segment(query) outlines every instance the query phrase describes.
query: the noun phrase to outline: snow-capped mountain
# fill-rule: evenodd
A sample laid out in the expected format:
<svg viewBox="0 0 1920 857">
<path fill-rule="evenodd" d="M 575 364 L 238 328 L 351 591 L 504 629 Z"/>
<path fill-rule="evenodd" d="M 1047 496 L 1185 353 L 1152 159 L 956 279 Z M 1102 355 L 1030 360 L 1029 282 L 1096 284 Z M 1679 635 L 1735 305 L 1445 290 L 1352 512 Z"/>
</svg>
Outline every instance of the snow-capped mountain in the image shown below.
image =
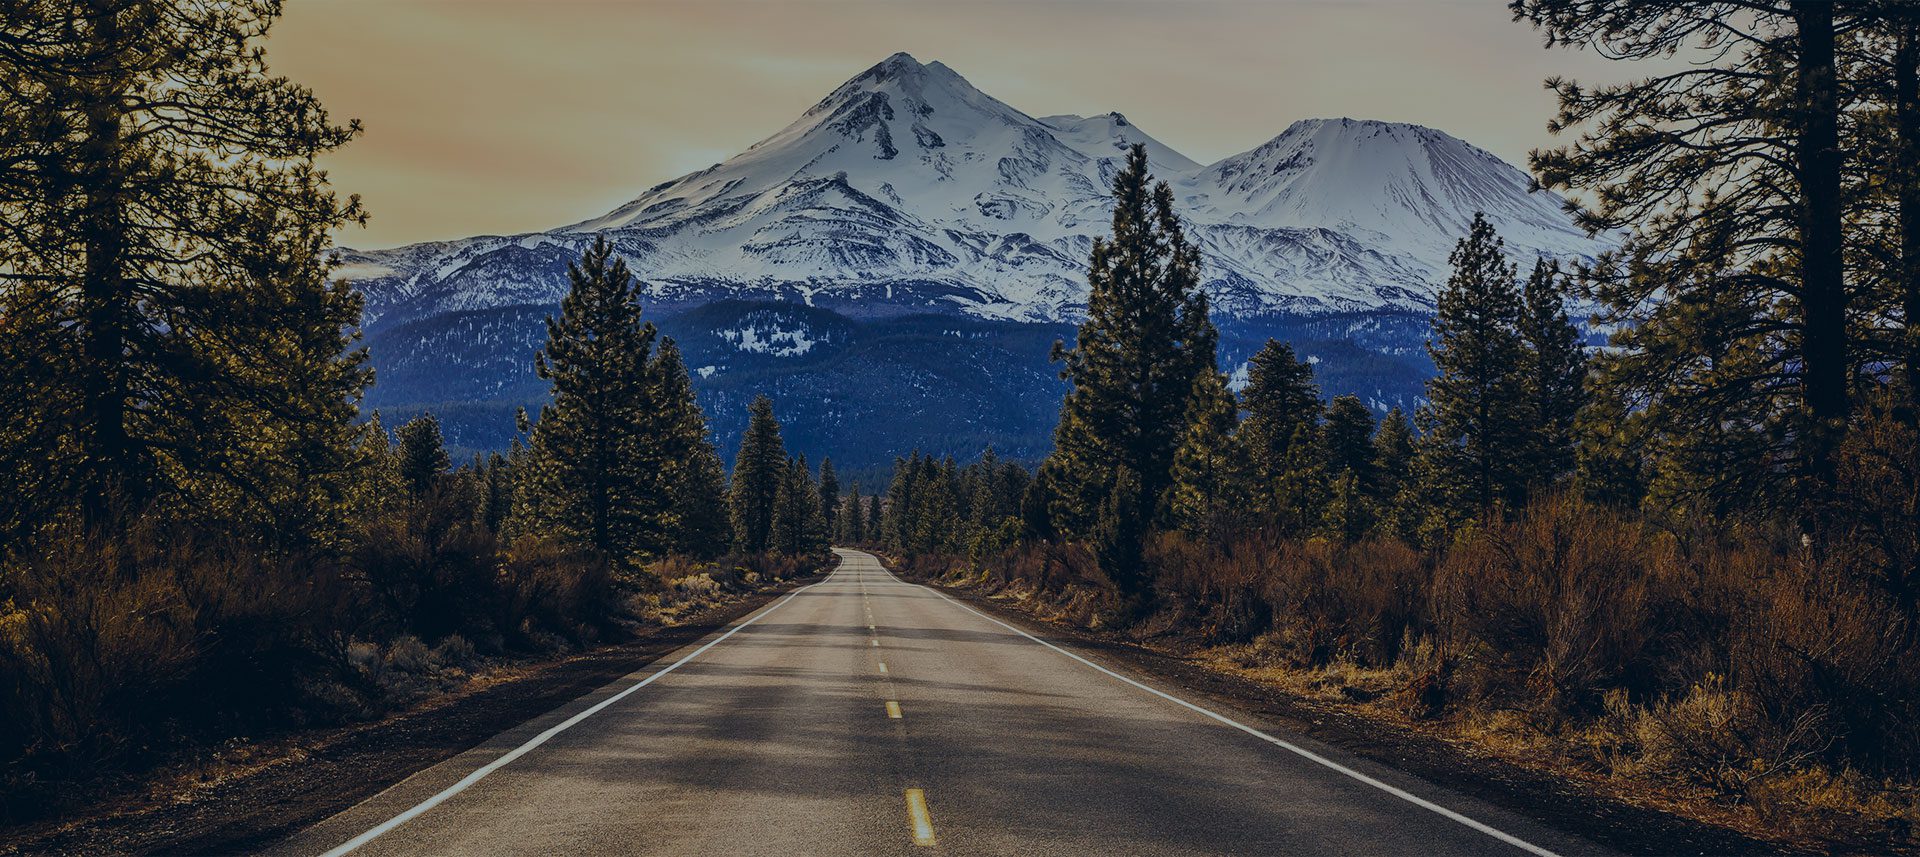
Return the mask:
<svg viewBox="0 0 1920 857">
<path fill-rule="evenodd" d="M 1116 114 L 1034 118 L 978 90 L 951 69 L 897 53 L 843 84 L 784 129 L 725 162 L 654 187 L 605 215 L 543 233 L 419 244 L 385 251 L 342 251 L 343 273 L 367 293 L 369 327 L 392 325 L 448 312 L 556 302 L 565 287 L 564 267 L 595 234 L 606 234 L 649 288 L 655 308 L 668 312 L 723 299 L 793 301 L 864 318 L 933 311 L 1021 321 L 1073 321 L 1085 306 L 1084 267 L 1093 236 L 1105 233 L 1111 211 L 1107 191 L 1129 145 L 1145 144 L 1155 176 L 1171 181 L 1205 259 L 1216 311 L 1231 316 L 1429 307 L 1449 251 L 1475 210 L 1486 212 L 1516 255 L 1590 256 L 1599 246 L 1572 225 L 1550 193 L 1528 193 L 1525 174 L 1484 151 L 1436 130 L 1404 124 L 1346 119 L 1303 121 L 1249 152 L 1202 167 Z"/>
</svg>

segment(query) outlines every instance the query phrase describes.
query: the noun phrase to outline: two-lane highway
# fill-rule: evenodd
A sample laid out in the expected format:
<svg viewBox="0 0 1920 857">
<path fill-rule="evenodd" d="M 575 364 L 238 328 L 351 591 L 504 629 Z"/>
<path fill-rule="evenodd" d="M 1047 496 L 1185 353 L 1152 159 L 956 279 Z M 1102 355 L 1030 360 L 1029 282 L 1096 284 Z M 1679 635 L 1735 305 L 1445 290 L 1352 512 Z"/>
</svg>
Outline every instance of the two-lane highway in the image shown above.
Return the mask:
<svg viewBox="0 0 1920 857">
<path fill-rule="evenodd" d="M 898 582 L 867 554 L 841 549 L 842 565 L 830 578 L 791 594 L 718 634 L 600 691 L 426 770 L 279 845 L 273 853 L 448 854 L 868 855 L 873 854 L 1587 854 L 1602 850 L 1472 799 L 1301 739 L 1260 729 L 1242 714 L 1208 706 L 995 620 L 928 588 Z"/>
</svg>

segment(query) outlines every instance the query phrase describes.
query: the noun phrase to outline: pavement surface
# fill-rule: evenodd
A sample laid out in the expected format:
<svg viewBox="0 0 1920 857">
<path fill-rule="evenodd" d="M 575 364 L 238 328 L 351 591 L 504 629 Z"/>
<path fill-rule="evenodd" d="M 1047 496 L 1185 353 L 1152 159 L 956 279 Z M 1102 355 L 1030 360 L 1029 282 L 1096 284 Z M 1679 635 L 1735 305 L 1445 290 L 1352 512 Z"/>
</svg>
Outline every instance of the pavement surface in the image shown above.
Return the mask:
<svg viewBox="0 0 1920 857">
<path fill-rule="evenodd" d="M 838 549 L 842 564 L 832 575 L 638 672 L 426 770 L 268 849 L 271 854 L 519 854 L 802 855 L 961 854 L 1068 855 L 1603 854 L 1604 849 L 1496 807 L 1275 727 L 1241 711 L 1185 697 L 1116 665 L 997 620 L 928 588 L 898 581 L 869 554 Z"/>
</svg>

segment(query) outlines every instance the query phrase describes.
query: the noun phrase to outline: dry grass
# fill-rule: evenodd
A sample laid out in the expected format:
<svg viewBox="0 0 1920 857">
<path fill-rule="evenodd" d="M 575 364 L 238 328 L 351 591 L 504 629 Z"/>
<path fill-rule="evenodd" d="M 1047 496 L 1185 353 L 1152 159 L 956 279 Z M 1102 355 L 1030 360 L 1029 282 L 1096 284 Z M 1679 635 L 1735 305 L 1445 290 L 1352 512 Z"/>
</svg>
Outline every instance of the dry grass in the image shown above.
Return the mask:
<svg viewBox="0 0 1920 857">
<path fill-rule="evenodd" d="M 1467 533 L 1446 551 L 1425 554 L 1395 542 L 1286 542 L 1250 537 L 1220 548 L 1162 535 L 1145 552 L 1157 608 L 1120 628 L 1131 639 L 1183 649 L 1198 645 L 1210 665 L 1278 686 L 1313 704 L 1335 706 L 1592 784 L 1635 803 L 1657 806 L 1755 834 L 1825 847 L 1920 852 L 1920 660 L 1913 618 L 1880 571 L 1902 544 L 1877 529 L 1871 541 L 1838 539 L 1819 557 L 1765 527 L 1685 533 L 1562 497 L 1538 504 L 1514 520 Z M 1090 554 L 1074 546 L 1028 545 L 982 559 L 914 557 L 903 564 L 909 574 L 973 588 L 1051 620 L 1091 629 L 1116 626 L 1109 584 Z"/>
</svg>

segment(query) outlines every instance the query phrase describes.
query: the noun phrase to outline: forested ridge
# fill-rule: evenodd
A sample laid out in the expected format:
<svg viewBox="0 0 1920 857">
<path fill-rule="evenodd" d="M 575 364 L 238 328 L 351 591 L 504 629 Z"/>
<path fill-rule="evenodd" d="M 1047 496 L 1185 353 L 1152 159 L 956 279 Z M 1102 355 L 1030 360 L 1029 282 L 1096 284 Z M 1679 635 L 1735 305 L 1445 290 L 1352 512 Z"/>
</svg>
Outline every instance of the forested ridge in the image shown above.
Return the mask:
<svg viewBox="0 0 1920 857">
<path fill-rule="evenodd" d="M 730 484 L 676 345 L 644 319 L 639 286 L 603 241 L 569 266 L 570 290 L 548 326 L 536 369 L 552 393 L 538 414 L 522 414 L 511 450 L 454 463 L 432 413 L 391 428 L 358 406 L 372 376 L 358 338 L 361 297 L 334 274 L 329 234 L 367 217 L 357 198 L 337 195 L 314 160 L 359 135 L 358 123 L 335 121 L 308 90 L 269 71 L 262 44 L 282 9 L 278 0 L 6 0 L 0 3 L 0 390 L 11 414 L 0 428 L 0 821 L 21 822 L 98 797 L 118 780 L 209 747 L 306 727 L 364 720 L 454 687 L 494 666 L 615 640 L 826 565 L 821 489 L 803 459 L 786 457 L 770 402 L 753 404 L 754 431 Z"/>
<path fill-rule="evenodd" d="M 1567 142 L 1531 156 L 1538 184 L 1561 192 L 1589 230 L 1622 237 L 1618 249 L 1589 262 L 1513 257 L 1483 217 L 1458 241 L 1427 346 L 1437 371 L 1416 411 L 1378 416 L 1351 396 L 1323 400 L 1311 365 L 1280 341 L 1253 357 L 1238 391 L 1218 369 L 1204 296 L 1166 184 L 1155 184 L 1139 149 L 1115 180 L 1112 231 L 1092 249 L 1088 321 L 1054 353 L 1069 383 L 1052 453 L 1031 470 L 987 456 L 970 466 L 914 455 L 898 463 L 878 520 L 841 531 L 897 555 L 912 573 L 1012 597 L 1057 620 L 1166 644 L 1319 696 L 1412 722 L 1772 837 L 1880 849 L 1911 848 L 1920 804 L 1920 508 L 1920 337 L 1911 326 L 1920 280 L 1920 5 L 1865 2 L 1714 3 L 1673 0 L 1515 0 L 1509 10 L 1556 48 L 1586 48 L 1617 60 L 1686 56 L 1679 70 L 1605 87 L 1549 79 L 1561 106 L 1549 126 Z M 1588 348 L 1572 313 L 1590 311 L 1608 345 Z"/>
</svg>

